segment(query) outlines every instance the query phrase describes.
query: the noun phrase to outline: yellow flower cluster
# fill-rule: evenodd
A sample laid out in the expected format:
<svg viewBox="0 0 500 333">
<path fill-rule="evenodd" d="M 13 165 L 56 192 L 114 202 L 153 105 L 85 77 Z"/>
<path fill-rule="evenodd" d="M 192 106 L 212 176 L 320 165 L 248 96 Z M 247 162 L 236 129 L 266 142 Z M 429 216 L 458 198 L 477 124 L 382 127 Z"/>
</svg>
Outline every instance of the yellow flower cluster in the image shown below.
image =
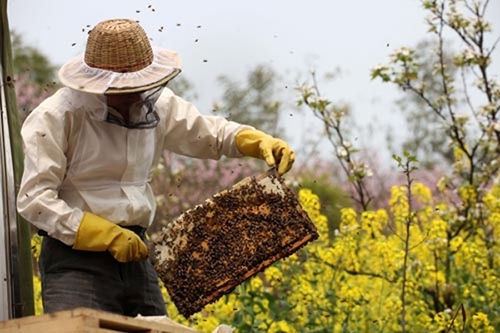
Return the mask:
<svg viewBox="0 0 500 333">
<path fill-rule="evenodd" d="M 389 210 L 358 212 L 347 207 L 341 211 L 341 221 L 334 239 L 328 239 L 327 218 L 322 214 L 318 196 L 306 188 L 297 193 L 302 206 L 318 228 L 321 237 L 290 257 L 276 263 L 240 286 L 233 292 L 188 319 L 181 317 L 162 286 L 168 313 L 174 320 L 204 332 L 210 332 L 221 323 L 233 325 L 240 332 L 268 332 L 272 333 L 317 331 L 337 333 L 346 332 L 401 332 L 403 319 L 406 332 L 461 332 L 464 326 L 467 332 L 500 332 L 500 277 L 498 273 L 500 261 L 500 189 L 496 185 L 484 198 L 484 204 L 488 213 L 480 225 L 461 217 L 455 208 L 436 201 L 428 188 L 416 182 L 409 192 L 407 187 L 393 187 Z M 469 187 L 463 187 L 458 195 L 466 202 L 472 202 L 475 194 Z M 466 310 L 466 323 L 460 314 L 462 307 Z M 450 229 L 458 223 L 464 223 L 461 229 Z M 415 203 L 414 207 L 409 203 L 408 192 Z M 35 292 L 39 295 L 39 283 L 35 283 Z M 34 249 L 40 246 L 34 239 Z"/>
<path fill-rule="evenodd" d="M 492 325 L 491 327 L 488 317 L 485 313 L 479 312 L 472 316 L 472 322 L 471 324 L 472 332 L 476 333 L 495 333 L 495 329 Z"/>
</svg>

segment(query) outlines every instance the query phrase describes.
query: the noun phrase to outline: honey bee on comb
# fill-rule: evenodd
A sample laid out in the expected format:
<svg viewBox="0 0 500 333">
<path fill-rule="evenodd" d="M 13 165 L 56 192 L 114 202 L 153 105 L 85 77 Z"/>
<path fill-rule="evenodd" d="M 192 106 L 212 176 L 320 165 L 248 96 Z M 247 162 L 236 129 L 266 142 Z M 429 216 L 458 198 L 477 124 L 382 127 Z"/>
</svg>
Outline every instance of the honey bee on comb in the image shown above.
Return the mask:
<svg viewBox="0 0 500 333">
<path fill-rule="evenodd" d="M 224 295 L 229 293 L 246 280 L 254 276 L 275 262 L 291 255 L 309 242 L 319 238 L 316 228 L 302 208 L 295 193 L 285 185 L 284 180 L 273 171 L 258 176 L 246 178 L 229 189 L 216 194 L 202 204 L 190 209 L 166 226 L 152 238 L 152 254 L 158 276 L 163 282 L 172 300 L 180 313 L 187 318 L 200 311 L 208 304 L 216 301 Z"/>
</svg>

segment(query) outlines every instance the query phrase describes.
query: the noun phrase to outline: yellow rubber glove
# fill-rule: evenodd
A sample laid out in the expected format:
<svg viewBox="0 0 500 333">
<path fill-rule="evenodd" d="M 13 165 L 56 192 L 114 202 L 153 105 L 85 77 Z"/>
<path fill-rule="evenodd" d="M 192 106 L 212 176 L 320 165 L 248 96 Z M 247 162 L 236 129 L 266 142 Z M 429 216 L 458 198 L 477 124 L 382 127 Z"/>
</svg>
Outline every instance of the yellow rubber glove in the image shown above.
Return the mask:
<svg viewBox="0 0 500 333">
<path fill-rule="evenodd" d="M 148 250 L 146 246 L 139 236 L 130 230 L 123 228 L 103 218 L 88 212 L 84 212 L 84 215 L 77 232 L 73 248 L 77 250 L 94 251 L 109 251 L 115 259 L 121 262 L 137 261 L 148 258 Z"/>
<path fill-rule="evenodd" d="M 237 148 L 243 155 L 262 159 L 271 167 L 278 165 L 277 169 L 279 174 L 282 175 L 291 169 L 295 159 L 295 154 L 294 152 L 285 141 L 273 137 L 261 131 L 248 129 L 240 131 L 235 138 Z"/>
</svg>

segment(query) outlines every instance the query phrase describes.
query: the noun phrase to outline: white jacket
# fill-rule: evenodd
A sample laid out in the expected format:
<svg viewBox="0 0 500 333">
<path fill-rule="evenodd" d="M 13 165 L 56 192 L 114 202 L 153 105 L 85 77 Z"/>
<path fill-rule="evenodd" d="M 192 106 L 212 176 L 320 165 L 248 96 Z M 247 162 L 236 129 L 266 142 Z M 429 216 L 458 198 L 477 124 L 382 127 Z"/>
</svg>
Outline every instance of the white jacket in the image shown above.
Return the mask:
<svg viewBox="0 0 500 333">
<path fill-rule="evenodd" d="M 152 172 L 157 165 L 164 149 L 180 154 L 197 158 L 218 159 L 223 155 L 230 157 L 241 157 L 234 140 L 236 133 L 248 127 L 227 120 L 222 117 L 202 115 L 194 106 L 174 94 L 166 87 L 155 106 L 161 121 L 157 127 L 149 129 L 130 129 L 106 122 L 106 105 L 104 96 L 89 94 L 66 88 L 62 88 L 36 108 L 23 123 L 22 132 L 25 156 L 25 167 L 18 196 L 17 209 L 27 221 L 68 245 L 72 245 L 84 211 L 89 211 L 115 223 L 125 226 L 139 225 L 147 228 L 153 220 L 156 207 L 155 198 L 149 183 Z"/>
</svg>

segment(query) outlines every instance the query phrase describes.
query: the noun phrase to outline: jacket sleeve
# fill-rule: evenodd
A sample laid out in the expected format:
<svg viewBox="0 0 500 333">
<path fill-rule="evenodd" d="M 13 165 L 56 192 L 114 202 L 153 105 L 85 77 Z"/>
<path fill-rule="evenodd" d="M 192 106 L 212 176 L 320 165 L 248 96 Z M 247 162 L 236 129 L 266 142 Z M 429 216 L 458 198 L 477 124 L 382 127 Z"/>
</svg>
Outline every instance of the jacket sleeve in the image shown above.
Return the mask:
<svg viewBox="0 0 500 333">
<path fill-rule="evenodd" d="M 175 95 L 170 91 L 166 91 L 167 96 L 163 95 L 160 107 L 166 109 L 160 111 L 166 117 L 166 131 L 164 144 L 164 148 L 176 153 L 192 157 L 210 159 L 218 159 L 223 155 L 229 157 L 240 157 L 244 156 L 238 150 L 235 143 L 235 137 L 238 132 L 244 129 L 253 129 L 253 127 L 230 121 L 220 116 L 202 115 L 194 105 Z"/>
<path fill-rule="evenodd" d="M 72 245 L 83 214 L 81 210 L 70 207 L 58 197 L 58 192 L 65 175 L 67 160 L 65 153 L 67 146 L 67 139 L 69 120 L 57 110 L 59 104 L 54 101 L 55 97 L 51 97 L 34 110 L 24 122 L 21 132 L 25 156 L 24 163 L 24 170 L 18 194 L 17 207 L 18 211 L 22 217 L 39 229 L 45 231 L 52 237 L 58 239 L 68 245 Z"/>
</svg>

